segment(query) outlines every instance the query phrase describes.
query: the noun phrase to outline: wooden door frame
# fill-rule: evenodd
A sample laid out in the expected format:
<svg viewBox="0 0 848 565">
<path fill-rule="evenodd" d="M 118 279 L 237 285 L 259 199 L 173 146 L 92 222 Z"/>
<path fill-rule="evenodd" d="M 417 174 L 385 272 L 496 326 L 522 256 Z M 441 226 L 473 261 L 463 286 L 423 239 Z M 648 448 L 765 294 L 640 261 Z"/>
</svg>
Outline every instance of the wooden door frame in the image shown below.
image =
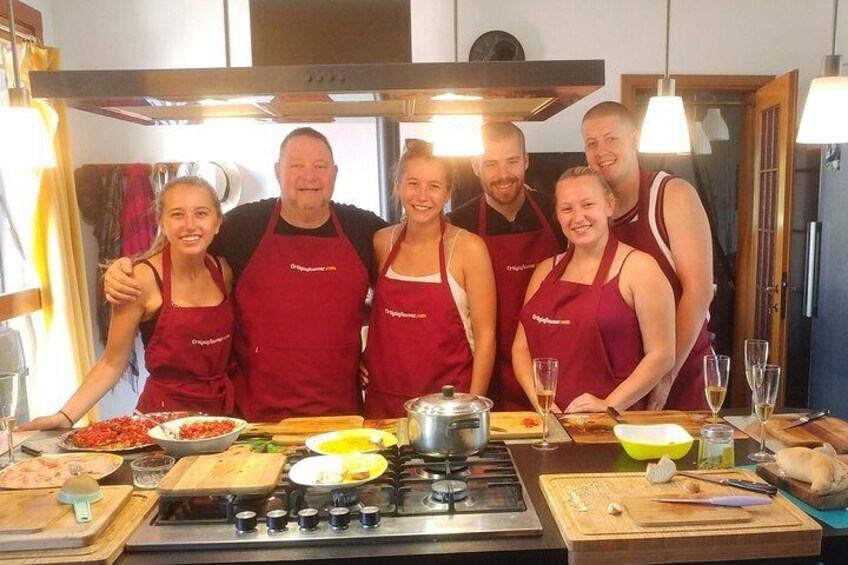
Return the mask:
<svg viewBox="0 0 848 565">
<path fill-rule="evenodd" d="M 738 210 L 738 224 L 737 228 L 738 246 L 735 274 L 735 302 L 733 326 L 733 347 L 731 357 L 731 391 L 732 407 L 740 407 L 749 405 L 750 394 L 744 376 L 743 351 L 744 336 L 752 331 L 754 319 L 754 281 L 746 269 L 738 267 L 744 264 L 750 264 L 750 258 L 755 251 L 753 233 L 754 219 L 753 214 L 754 180 L 753 176 L 755 157 L 754 151 L 756 115 L 754 101 L 758 90 L 775 79 L 775 75 L 673 75 L 678 92 L 690 90 L 708 90 L 741 93 L 746 103 L 742 107 L 742 130 L 740 142 L 740 159 L 737 200 Z M 647 92 L 656 92 L 657 81 L 663 75 L 626 74 L 621 76 L 621 103 L 631 109 L 635 109 L 638 95 Z"/>
</svg>

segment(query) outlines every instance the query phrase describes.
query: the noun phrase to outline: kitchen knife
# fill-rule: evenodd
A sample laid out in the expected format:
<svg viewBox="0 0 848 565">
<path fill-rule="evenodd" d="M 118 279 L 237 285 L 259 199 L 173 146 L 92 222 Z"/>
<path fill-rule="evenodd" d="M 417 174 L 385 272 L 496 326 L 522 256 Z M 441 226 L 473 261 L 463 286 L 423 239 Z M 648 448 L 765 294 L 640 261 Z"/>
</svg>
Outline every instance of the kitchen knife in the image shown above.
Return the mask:
<svg viewBox="0 0 848 565">
<path fill-rule="evenodd" d="M 785 430 L 808 423 L 808 422 L 825 416 L 829 414 L 828 408 L 823 410 L 805 415 L 789 423 L 781 428 L 781 430 Z"/>
<path fill-rule="evenodd" d="M 764 483 L 744 480 L 740 479 L 724 478 L 720 478 L 691 472 L 677 471 L 677 474 L 696 479 L 705 481 L 734 487 L 754 492 L 771 495 L 776 494 L 778 490 L 776 486 Z"/>
<path fill-rule="evenodd" d="M 684 498 L 664 497 L 652 498 L 651 501 L 674 503 L 683 503 L 704 504 L 716 506 L 737 507 L 751 506 L 771 504 L 773 499 L 766 497 L 742 496 L 719 496 L 721 497 L 699 498 Z"/>
</svg>

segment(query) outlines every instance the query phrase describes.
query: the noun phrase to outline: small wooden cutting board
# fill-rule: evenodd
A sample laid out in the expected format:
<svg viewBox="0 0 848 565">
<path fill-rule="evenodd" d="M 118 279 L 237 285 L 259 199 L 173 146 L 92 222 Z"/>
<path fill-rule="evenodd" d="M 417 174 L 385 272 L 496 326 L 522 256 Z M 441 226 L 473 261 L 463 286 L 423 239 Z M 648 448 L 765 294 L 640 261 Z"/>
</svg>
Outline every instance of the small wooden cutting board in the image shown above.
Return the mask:
<svg viewBox="0 0 848 565">
<path fill-rule="evenodd" d="M 490 415 L 490 439 L 496 440 L 541 438 L 543 429 L 541 418 L 537 413 L 530 411 L 520 411 L 516 412 L 492 412 Z"/>
<path fill-rule="evenodd" d="M 579 414 L 557 414 L 558 419 L 571 437 L 577 443 L 600 444 L 619 443 L 613 432 L 616 421 L 606 413 L 583 413 Z M 641 425 L 664 424 L 678 424 L 695 438 L 700 437 L 700 429 L 702 425 L 711 421 L 710 413 L 698 411 L 688 412 L 670 410 L 660 411 L 627 411 L 620 413 L 624 423 Z M 748 436 L 738 430 L 734 430 L 734 439 L 743 439 Z M 718 423 L 726 423 L 720 417 Z"/>
<path fill-rule="evenodd" d="M 221 495 L 226 494 L 265 494 L 274 490 L 285 465 L 286 457 L 283 453 L 252 453 L 250 446 L 236 445 L 219 454 L 192 456 L 181 458 L 156 488 L 161 497 Z"/>
<path fill-rule="evenodd" d="M 825 417 L 814 420 L 803 425 L 786 430 L 782 429 L 786 424 L 797 418 L 797 414 L 790 417 L 783 417 L 777 414 L 766 423 L 766 432 L 779 442 L 788 447 L 800 446 L 813 447 L 819 446 L 826 442 L 831 444 L 838 454 L 848 453 L 848 423 L 838 418 L 830 417 Z"/>
<path fill-rule="evenodd" d="M 57 494 L 59 489 L 41 489 L 22 491 L 13 491 L 0 493 L 0 534 L 15 533 L 32 533 L 42 531 L 52 522 L 72 509 L 70 505 L 57 503 Z"/>
<path fill-rule="evenodd" d="M 295 438 L 299 436 L 303 438 L 322 433 L 363 427 L 364 420 L 363 416 L 349 416 L 299 417 L 282 419 L 279 423 L 252 423 L 247 426 L 241 437 L 262 436 L 278 436 Z M 290 442 L 281 442 L 282 445 Z M 303 443 L 302 439 L 299 443 Z"/>
<path fill-rule="evenodd" d="M 633 521 L 640 526 L 675 526 L 705 524 L 717 524 L 739 522 L 751 521 L 751 514 L 743 508 L 733 507 L 720 507 L 701 504 L 671 503 L 653 501 L 651 497 L 627 497 L 622 500 L 622 504 Z"/>
<path fill-rule="evenodd" d="M 843 509 L 848 508 L 848 491 L 823 496 L 810 492 L 810 484 L 798 480 L 783 476 L 777 463 L 771 462 L 757 465 L 757 474 L 768 482 L 782 489 L 812 507 L 821 510 Z M 848 463 L 848 455 L 843 455 L 839 457 L 844 462 Z"/>
</svg>

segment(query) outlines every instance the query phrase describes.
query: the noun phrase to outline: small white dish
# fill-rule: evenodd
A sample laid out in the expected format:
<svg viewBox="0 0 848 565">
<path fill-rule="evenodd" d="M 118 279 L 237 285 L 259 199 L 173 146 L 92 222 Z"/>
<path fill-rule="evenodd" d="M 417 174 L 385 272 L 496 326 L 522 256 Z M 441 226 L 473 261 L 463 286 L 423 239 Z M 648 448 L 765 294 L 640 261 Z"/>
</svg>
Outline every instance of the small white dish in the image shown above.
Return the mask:
<svg viewBox="0 0 848 565">
<path fill-rule="evenodd" d="M 388 464 L 387 460 L 380 454 L 368 453 L 339 456 L 335 455 L 327 455 L 307 457 L 294 464 L 289 471 L 290 480 L 298 484 L 327 490 L 356 487 L 379 477 L 386 471 Z M 357 473 L 367 472 L 368 477 L 356 478 Z"/>
</svg>

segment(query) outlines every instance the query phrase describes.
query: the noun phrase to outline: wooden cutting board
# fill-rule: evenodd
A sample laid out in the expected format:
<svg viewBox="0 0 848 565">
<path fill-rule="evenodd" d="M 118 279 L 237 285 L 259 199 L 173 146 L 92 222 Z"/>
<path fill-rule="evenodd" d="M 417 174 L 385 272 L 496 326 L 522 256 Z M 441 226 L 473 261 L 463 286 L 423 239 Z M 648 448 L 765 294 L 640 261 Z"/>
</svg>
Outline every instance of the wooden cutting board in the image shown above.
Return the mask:
<svg viewBox="0 0 848 565">
<path fill-rule="evenodd" d="M 0 515 L 0 534 L 21 533 L 31 533 L 43 531 L 49 524 L 71 510 L 71 506 L 64 504 L 57 504 L 56 498 L 58 489 L 36 489 L 38 490 L 15 491 L 4 492 L 0 493 L 0 507 L 2 511 Z"/>
<path fill-rule="evenodd" d="M 779 442 L 788 447 L 799 446 L 816 447 L 825 442 L 830 443 L 839 454 L 848 453 L 848 423 L 840 419 L 828 416 L 814 420 L 803 425 L 785 430 L 780 429 L 791 421 L 797 418 L 797 414 L 790 417 L 784 417 L 780 415 L 775 415 L 766 424 L 767 433 Z"/>
<path fill-rule="evenodd" d="M 613 432 L 613 428 L 617 423 L 612 417 L 605 413 L 584 413 L 582 414 L 557 414 L 557 418 L 571 437 L 577 443 L 602 444 L 619 443 Z M 677 424 L 681 426 L 691 435 L 695 438 L 700 437 L 700 426 L 711 421 L 711 415 L 707 412 L 688 412 L 669 410 L 661 411 L 626 411 L 620 414 L 626 423 L 643 425 L 658 424 Z M 742 439 L 749 437 L 741 431 L 734 429 L 734 439 Z M 726 423 L 720 417 L 718 423 Z"/>
<path fill-rule="evenodd" d="M 537 413 L 530 411 L 520 411 L 516 412 L 494 412 L 490 413 L 490 439 L 495 440 L 522 439 L 541 438 L 542 434 L 542 422 L 540 417 Z"/>
<path fill-rule="evenodd" d="M 129 498 L 124 506 L 91 545 L 77 548 L 5 552 L 0 555 L 0 560 L 5 565 L 33 565 L 52 564 L 75 565 L 79 564 L 96 565 L 112 565 L 121 555 L 128 538 L 148 515 L 159 498 L 154 491 L 135 491 Z"/>
<path fill-rule="evenodd" d="M 751 515 L 745 508 L 729 507 L 720 507 L 697 504 L 669 503 L 658 502 L 651 499 L 654 497 L 625 497 L 621 503 L 626 510 L 630 518 L 639 526 L 670 526 L 714 524 L 751 521 Z"/>
<path fill-rule="evenodd" d="M 779 467 L 776 462 L 772 462 L 757 465 L 757 474 L 768 482 L 784 490 L 812 507 L 820 510 L 843 509 L 848 508 L 848 491 L 823 496 L 810 492 L 810 484 L 794 479 L 782 476 Z M 839 457 L 848 464 L 848 455 L 843 455 Z"/>
<path fill-rule="evenodd" d="M 185 457 L 181 458 L 158 485 L 157 490 L 161 497 L 182 496 L 198 496 L 232 494 L 265 494 L 274 490 L 285 465 L 286 457 L 283 453 L 254 453 L 248 445 L 235 445 L 223 453 Z"/>
<path fill-rule="evenodd" d="M 131 486 L 119 485 L 121 486 L 102 486 L 103 499 L 92 505 L 92 521 L 84 524 L 77 523 L 73 510 L 63 513 L 39 531 L 28 533 L 8 533 L 0 534 L 0 552 L 39 549 L 72 548 L 91 545 L 127 502 L 133 490 Z M 59 506 L 68 506 L 59 502 L 57 497 L 58 489 L 40 489 L 39 492 Z M 0 493 L 1 498 L 11 494 L 18 494 L 16 491 L 7 493 Z M 0 507 L 5 512 L 4 499 L 0 498 Z"/>
<path fill-rule="evenodd" d="M 653 485 L 647 482 L 642 473 L 575 474 L 544 475 L 540 477 L 540 486 L 568 550 L 568 560 L 571 565 L 620 563 L 632 564 L 746 559 L 816 555 L 820 552 L 822 531 L 818 524 L 781 495 L 775 495 L 773 504 L 746 508 L 751 519 L 743 522 L 724 521 L 714 524 L 702 524 L 695 527 L 686 523 L 664 526 L 641 526 L 634 521 L 627 509 L 620 515 L 610 515 L 606 509 L 611 502 L 623 503 L 627 498 L 685 494 L 682 484 L 688 479 L 676 476 L 669 484 Z M 739 494 L 738 489 L 699 481 L 703 493 L 718 495 Z M 724 470 L 707 473 L 718 476 L 757 480 L 756 475 L 746 470 Z M 714 512 L 725 509 L 710 507 Z M 678 511 L 671 507 L 669 513 Z"/>
<path fill-rule="evenodd" d="M 328 416 L 324 417 L 300 417 L 283 419 L 278 423 L 256 423 L 248 425 L 240 437 L 263 436 L 289 436 L 294 437 L 301 436 L 306 437 L 326 432 L 363 427 L 364 421 L 363 416 Z"/>
</svg>

